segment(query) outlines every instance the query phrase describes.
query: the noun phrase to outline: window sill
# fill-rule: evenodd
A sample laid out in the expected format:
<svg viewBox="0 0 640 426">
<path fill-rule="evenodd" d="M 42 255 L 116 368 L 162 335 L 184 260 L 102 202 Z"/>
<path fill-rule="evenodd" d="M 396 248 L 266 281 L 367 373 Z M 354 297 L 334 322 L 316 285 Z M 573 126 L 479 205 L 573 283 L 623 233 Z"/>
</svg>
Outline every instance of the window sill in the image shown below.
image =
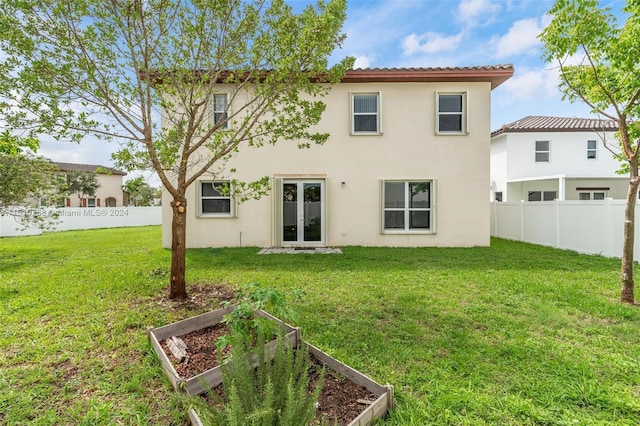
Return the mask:
<svg viewBox="0 0 640 426">
<path fill-rule="evenodd" d="M 469 134 L 469 132 L 461 131 L 459 132 L 455 131 L 457 132 L 450 131 L 452 132 L 435 132 L 435 135 L 438 136 L 468 136 Z"/>
<path fill-rule="evenodd" d="M 197 220 L 198 219 L 215 219 L 236 218 L 237 216 L 232 214 L 224 213 L 217 214 L 213 213 L 207 213 L 205 214 L 200 214 L 196 215 Z"/>
<path fill-rule="evenodd" d="M 436 232 L 432 230 L 422 230 L 424 231 L 418 230 L 385 230 L 380 234 L 385 235 L 428 235 L 435 234 Z"/>
<path fill-rule="evenodd" d="M 350 136 L 382 136 L 383 134 L 383 132 L 350 132 Z"/>
</svg>

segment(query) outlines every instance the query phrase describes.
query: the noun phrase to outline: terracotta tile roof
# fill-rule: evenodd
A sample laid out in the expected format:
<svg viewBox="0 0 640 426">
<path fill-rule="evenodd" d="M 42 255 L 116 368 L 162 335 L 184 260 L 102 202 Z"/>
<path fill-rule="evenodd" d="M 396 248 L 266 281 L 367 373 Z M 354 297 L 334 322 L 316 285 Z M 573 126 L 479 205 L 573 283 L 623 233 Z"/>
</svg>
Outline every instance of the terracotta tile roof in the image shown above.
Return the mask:
<svg viewBox="0 0 640 426">
<path fill-rule="evenodd" d="M 503 125 L 500 129 L 493 131 L 491 135 L 494 136 L 504 133 L 531 132 L 566 132 L 602 130 L 611 131 L 618 131 L 618 124 L 612 120 L 588 118 L 563 117 L 541 116 L 528 116 L 511 123 Z"/>
<path fill-rule="evenodd" d="M 343 83 L 393 82 L 490 82 L 492 90 L 501 84 L 512 76 L 514 72 L 513 64 L 503 64 L 501 65 L 475 66 L 461 67 L 431 67 L 409 68 L 374 68 L 347 70 L 342 80 Z M 150 78 L 152 84 L 161 83 L 166 76 L 174 73 L 155 71 L 153 72 L 139 72 L 142 78 Z M 218 83 L 235 74 L 230 71 L 222 71 L 216 76 Z M 205 73 L 207 71 L 194 71 L 195 76 Z M 259 78 L 269 73 L 269 70 L 264 70 Z M 247 78 L 247 74 L 239 74 L 239 78 Z"/>
<path fill-rule="evenodd" d="M 502 65 L 458 67 L 436 67 L 414 68 L 372 68 L 348 70 L 341 82 L 351 82 L 355 83 L 366 82 L 490 82 L 492 89 L 498 86 L 511 77 L 514 72 L 513 64 L 504 64 Z"/>
<path fill-rule="evenodd" d="M 95 172 L 99 174 L 108 174 L 125 176 L 126 173 L 113 168 L 98 165 L 80 164 L 74 163 L 54 162 L 58 167 L 60 171 L 74 171 L 91 172 Z"/>
</svg>

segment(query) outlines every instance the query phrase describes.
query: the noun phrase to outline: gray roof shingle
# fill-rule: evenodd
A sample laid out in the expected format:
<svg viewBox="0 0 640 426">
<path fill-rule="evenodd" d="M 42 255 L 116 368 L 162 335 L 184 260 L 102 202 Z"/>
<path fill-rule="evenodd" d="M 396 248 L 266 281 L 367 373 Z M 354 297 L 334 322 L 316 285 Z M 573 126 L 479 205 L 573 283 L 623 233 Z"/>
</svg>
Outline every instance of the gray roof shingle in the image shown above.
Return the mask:
<svg viewBox="0 0 640 426">
<path fill-rule="evenodd" d="M 541 116 L 528 116 L 508 124 L 503 125 L 500 129 L 493 131 L 490 135 L 495 136 L 504 133 L 531 132 L 564 132 L 587 131 L 618 131 L 618 125 L 615 121 L 606 119 L 565 117 Z"/>
</svg>

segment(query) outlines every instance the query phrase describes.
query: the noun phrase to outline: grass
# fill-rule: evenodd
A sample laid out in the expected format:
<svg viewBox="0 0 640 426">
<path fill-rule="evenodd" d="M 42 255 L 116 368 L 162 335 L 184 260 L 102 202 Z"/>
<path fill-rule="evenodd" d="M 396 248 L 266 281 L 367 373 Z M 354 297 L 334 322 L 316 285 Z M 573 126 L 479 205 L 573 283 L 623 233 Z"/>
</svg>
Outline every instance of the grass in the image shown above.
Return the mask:
<svg viewBox="0 0 640 426">
<path fill-rule="evenodd" d="M 397 406 L 384 425 L 639 425 L 640 419 L 640 308 L 619 304 L 619 261 L 494 238 L 491 247 L 467 248 L 379 248 L 345 247 L 343 255 L 256 255 L 257 248 L 188 250 L 187 271 L 189 283 L 226 285 L 235 288 L 254 281 L 283 290 L 302 288 L 307 294 L 297 305 L 305 339 L 376 380 L 395 385 Z M 160 247 L 160 227 L 147 227 L 56 233 L 0 240 L 0 424 L 186 424 L 187 400 L 172 392 L 146 339 L 146 327 L 163 325 L 200 312 L 171 309 L 159 296 L 166 296 L 170 253 Z"/>
</svg>

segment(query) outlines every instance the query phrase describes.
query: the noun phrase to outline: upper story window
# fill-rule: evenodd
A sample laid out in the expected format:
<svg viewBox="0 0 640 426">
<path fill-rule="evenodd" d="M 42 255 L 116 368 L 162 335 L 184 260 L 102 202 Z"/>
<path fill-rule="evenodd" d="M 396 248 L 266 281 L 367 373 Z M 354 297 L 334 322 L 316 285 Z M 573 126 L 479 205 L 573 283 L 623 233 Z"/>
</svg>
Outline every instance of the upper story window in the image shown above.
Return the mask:
<svg viewBox="0 0 640 426">
<path fill-rule="evenodd" d="M 587 143 L 587 159 L 596 159 L 597 157 L 597 141 L 595 140 L 588 140 Z"/>
<path fill-rule="evenodd" d="M 467 93 L 436 93 L 436 109 L 437 113 L 436 130 L 436 134 L 457 134 L 468 133 L 467 122 Z"/>
<path fill-rule="evenodd" d="M 212 125 L 220 124 L 220 128 L 226 129 L 228 127 L 227 122 L 227 94 L 213 94 L 213 121 Z"/>
<path fill-rule="evenodd" d="M 383 216 L 383 232 L 421 232 L 433 230 L 433 181 L 429 180 L 421 181 L 400 181 L 390 180 L 382 182 Z"/>
<path fill-rule="evenodd" d="M 550 162 L 550 141 L 535 141 L 535 162 Z"/>
<path fill-rule="evenodd" d="M 374 92 L 372 93 L 354 93 L 351 95 L 352 111 L 352 134 L 381 134 L 380 117 L 380 92 Z"/>
<path fill-rule="evenodd" d="M 198 189 L 199 191 L 198 197 L 199 205 L 198 216 L 232 216 L 234 213 L 234 208 L 229 181 L 199 181 Z"/>
</svg>

